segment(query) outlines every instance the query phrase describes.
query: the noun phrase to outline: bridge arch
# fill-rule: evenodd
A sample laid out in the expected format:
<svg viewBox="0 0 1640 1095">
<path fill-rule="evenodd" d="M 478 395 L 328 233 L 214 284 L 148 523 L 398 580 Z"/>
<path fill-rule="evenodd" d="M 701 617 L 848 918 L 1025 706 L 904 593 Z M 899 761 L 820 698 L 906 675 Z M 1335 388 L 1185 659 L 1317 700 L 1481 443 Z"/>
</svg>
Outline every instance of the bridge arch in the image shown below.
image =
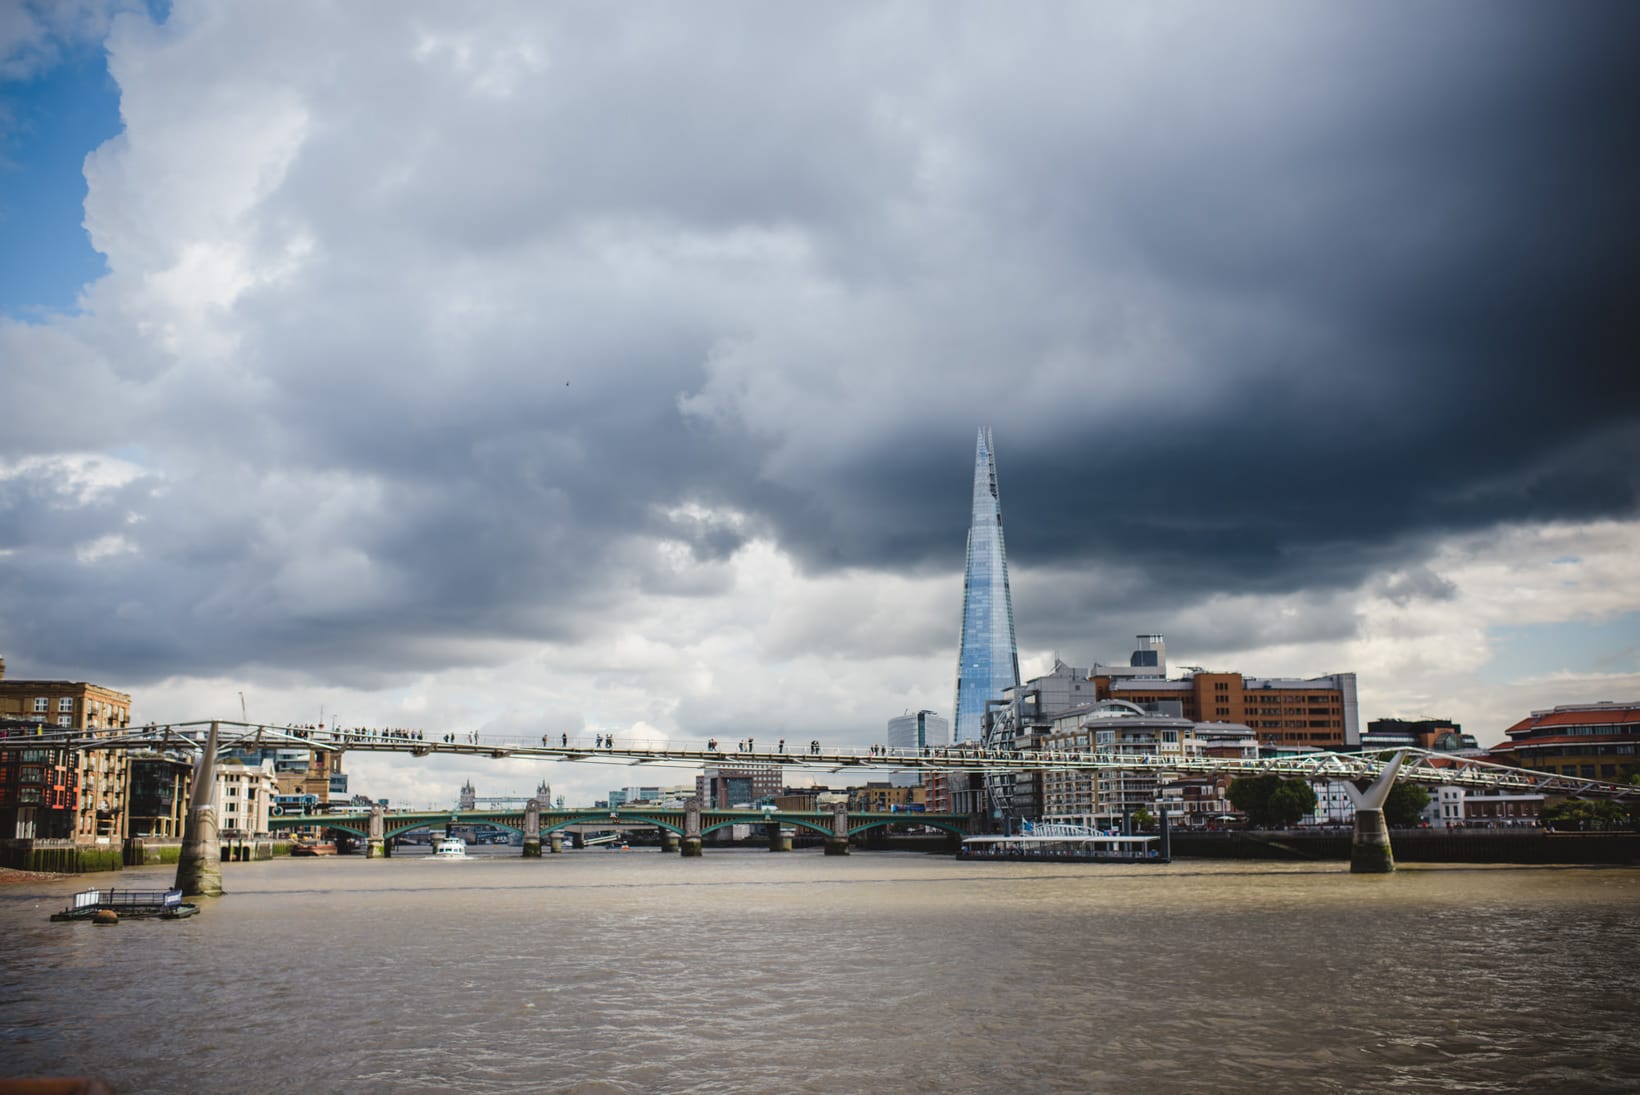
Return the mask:
<svg viewBox="0 0 1640 1095">
<path fill-rule="evenodd" d="M 591 812 L 584 816 L 568 816 L 549 822 L 546 816 L 542 818 L 541 831 L 542 835 L 580 825 L 621 829 L 630 828 L 660 828 L 682 836 L 686 834 L 684 828 L 670 821 L 647 816 L 622 814 L 613 818 L 604 813 Z"/>
<path fill-rule="evenodd" d="M 738 824 L 748 824 L 761 827 L 766 824 L 777 824 L 807 829 L 829 837 L 832 831 L 829 825 L 822 822 L 776 814 L 766 814 L 759 817 L 732 817 L 708 824 L 703 817 L 701 835 L 704 836 Z"/>
<path fill-rule="evenodd" d="M 912 825 L 936 828 L 959 837 L 969 835 L 964 829 L 952 823 L 926 818 L 921 815 L 908 815 L 904 817 L 872 819 L 860 825 L 849 827 L 847 834 L 851 837 L 876 828 L 885 828 L 895 825 Z"/>
<path fill-rule="evenodd" d="M 349 815 L 344 823 L 338 816 L 322 815 L 288 815 L 269 819 L 269 832 L 287 832 L 299 828 L 321 828 L 337 830 L 364 839 L 368 837 L 368 817 L 358 818 Z"/>
</svg>

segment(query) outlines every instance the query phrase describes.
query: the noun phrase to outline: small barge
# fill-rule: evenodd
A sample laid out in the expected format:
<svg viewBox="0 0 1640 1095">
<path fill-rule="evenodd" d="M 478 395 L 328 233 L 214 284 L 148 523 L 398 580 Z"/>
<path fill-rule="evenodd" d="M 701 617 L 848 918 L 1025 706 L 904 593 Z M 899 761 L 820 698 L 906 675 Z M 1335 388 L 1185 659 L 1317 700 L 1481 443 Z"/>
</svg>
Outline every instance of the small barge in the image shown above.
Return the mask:
<svg viewBox="0 0 1640 1095">
<path fill-rule="evenodd" d="M 332 842 L 297 842 L 292 845 L 290 852 L 291 856 L 307 856 L 309 857 L 338 855 L 338 850 L 336 844 Z"/>
<path fill-rule="evenodd" d="M 197 906 L 183 901 L 182 889 L 160 890 L 140 890 L 98 889 L 94 888 L 76 894 L 70 907 L 49 917 L 53 921 L 94 920 L 100 913 L 111 912 L 122 918 L 180 919 L 196 915 L 199 910 Z"/>
</svg>

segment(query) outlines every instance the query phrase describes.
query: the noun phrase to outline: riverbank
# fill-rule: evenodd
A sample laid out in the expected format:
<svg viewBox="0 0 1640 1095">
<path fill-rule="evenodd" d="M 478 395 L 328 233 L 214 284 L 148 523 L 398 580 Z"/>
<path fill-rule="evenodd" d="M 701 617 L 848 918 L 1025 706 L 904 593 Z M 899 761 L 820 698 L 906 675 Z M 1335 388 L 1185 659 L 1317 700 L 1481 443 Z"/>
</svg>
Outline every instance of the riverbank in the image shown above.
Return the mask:
<svg viewBox="0 0 1640 1095">
<path fill-rule="evenodd" d="M 5 867 L 0 867 L 0 886 L 33 882 L 57 880 L 68 876 L 58 873 L 21 870 Z"/>
<path fill-rule="evenodd" d="M 1621 832 L 1589 833 L 1562 833 L 1533 829 L 1497 830 L 1391 830 L 1390 839 L 1395 859 L 1403 863 L 1456 864 L 1465 863 L 1640 865 L 1640 834 Z M 1175 831 L 1170 838 L 1174 858 L 1316 861 L 1348 861 L 1353 837 L 1349 830 L 1332 831 L 1276 830 L 1200 833 Z"/>
</svg>

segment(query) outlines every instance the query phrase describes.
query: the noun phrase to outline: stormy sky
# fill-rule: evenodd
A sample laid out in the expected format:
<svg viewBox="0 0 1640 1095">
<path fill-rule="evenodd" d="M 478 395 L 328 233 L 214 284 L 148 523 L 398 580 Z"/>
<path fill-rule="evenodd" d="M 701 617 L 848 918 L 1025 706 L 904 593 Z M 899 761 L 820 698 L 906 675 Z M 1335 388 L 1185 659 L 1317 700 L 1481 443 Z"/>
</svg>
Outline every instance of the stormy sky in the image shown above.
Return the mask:
<svg viewBox="0 0 1640 1095">
<path fill-rule="evenodd" d="M 142 720 L 250 716 L 532 735 L 601 731 L 677 739 L 758 735 L 864 745 L 904 709 L 951 709 L 974 431 L 994 430 L 1023 667 L 1124 660 L 1137 631 L 1165 632 L 1173 662 L 1265 675 L 1360 674 L 1363 716 L 1451 716 L 1488 744 L 1535 706 L 1640 696 L 1640 381 L 1639 8 L 1618 3 L 688 5 L 79 3 L 12 7 L 0 20 L 0 644 L 9 676 L 85 678 L 132 692 Z M 469 774 L 483 793 L 517 793 L 545 777 L 576 798 L 637 781 L 625 771 L 357 760 L 356 789 L 441 804 Z"/>
</svg>

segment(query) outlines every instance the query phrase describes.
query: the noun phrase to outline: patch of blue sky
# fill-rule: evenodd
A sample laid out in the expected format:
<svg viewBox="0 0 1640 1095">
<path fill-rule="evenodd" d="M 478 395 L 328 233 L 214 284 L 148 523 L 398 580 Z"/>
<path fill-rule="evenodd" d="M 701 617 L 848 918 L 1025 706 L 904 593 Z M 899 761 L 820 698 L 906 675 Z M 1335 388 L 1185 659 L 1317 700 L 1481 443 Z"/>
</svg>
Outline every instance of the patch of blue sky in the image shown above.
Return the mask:
<svg viewBox="0 0 1640 1095">
<path fill-rule="evenodd" d="M 1597 620 L 1573 621 L 1490 628 L 1488 633 L 1495 654 L 1478 675 L 1488 683 L 1505 684 L 1558 672 L 1581 673 L 1633 673 L 1640 665 L 1640 612 L 1628 612 Z M 1630 697 L 1616 696 L 1608 698 L 1625 699 Z"/>
<path fill-rule="evenodd" d="M 86 185 L 82 166 L 88 153 L 121 131 L 118 90 L 109 74 L 101 45 L 85 44 L 68 49 L 58 64 L 27 79 L 0 83 L 0 249 L 0 314 L 25 320 L 74 309 L 81 288 L 107 273 L 105 258 L 94 250 L 83 226 Z"/>
</svg>

